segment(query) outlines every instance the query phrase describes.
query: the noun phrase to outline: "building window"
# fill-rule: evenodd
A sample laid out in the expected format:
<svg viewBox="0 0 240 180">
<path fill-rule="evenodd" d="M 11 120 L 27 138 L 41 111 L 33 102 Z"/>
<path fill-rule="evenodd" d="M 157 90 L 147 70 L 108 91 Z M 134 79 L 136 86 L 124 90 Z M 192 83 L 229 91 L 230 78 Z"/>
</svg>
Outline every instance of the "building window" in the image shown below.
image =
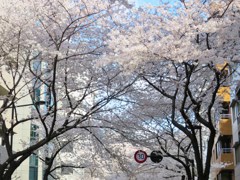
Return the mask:
<svg viewBox="0 0 240 180">
<path fill-rule="evenodd" d="M 30 167 L 29 170 L 30 171 L 29 174 L 29 180 L 38 180 L 38 168 L 36 167 Z"/>
<path fill-rule="evenodd" d="M 39 102 L 40 100 L 40 94 L 41 96 L 40 92 L 41 94 L 40 87 L 35 87 L 34 90 L 34 102 Z"/>
<path fill-rule="evenodd" d="M 37 155 L 33 154 L 30 156 L 30 166 L 35 167 L 39 166 L 38 165 L 38 159 Z"/>
<path fill-rule="evenodd" d="M 33 141 L 31 142 L 36 142 L 38 139 L 38 132 L 37 131 L 39 127 L 37 125 L 31 124 L 30 137 L 30 142 Z"/>
<path fill-rule="evenodd" d="M 38 159 L 37 155 L 33 154 L 32 154 L 29 159 L 29 167 L 30 165 L 29 170 L 29 180 L 38 180 Z"/>
<path fill-rule="evenodd" d="M 229 180 L 233 179 L 233 174 L 234 176 L 233 171 L 223 171 L 219 173 L 217 177 L 217 180 Z"/>
<path fill-rule="evenodd" d="M 36 77 L 34 78 L 33 83 L 33 101 L 34 103 L 38 103 L 40 101 L 41 93 L 41 81 L 37 78 L 40 78 L 41 74 L 41 61 L 34 61 L 33 64 L 33 72 L 34 72 Z M 38 104 L 37 107 L 39 108 Z"/>
<path fill-rule="evenodd" d="M 231 136 L 223 136 L 221 139 L 222 144 L 222 148 L 231 148 Z"/>
<path fill-rule="evenodd" d="M 29 180 L 38 180 L 38 156 L 36 154 L 32 154 L 29 159 Z M 35 144 L 38 139 L 38 133 L 37 131 L 38 127 L 37 125 L 31 124 L 30 135 L 30 144 Z"/>
<path fill-rule="evenodd" d="M 50 84 L 46 85 L 45 84 L 44 90 L 44 94 L 45 108 L 46 111 L 49 109 L 47 108 L 53 105 L 53 99 L 52 95 L 53 97 L 51 90 Z"/>
<path fill-rule="evenodd" d="M 229 102 L 224 102 L 222 103 L 221 114 L 221 118 L 224 119 L 229 119 L 230 117 L 229 106 Z"/>
<path fill-rule="evenodd" d="M 232 152 L 231 143 L 231 136 L 223 136 L 221 137 L 220 137 L 218 142 L 216 144 L 216 158 L 217 158 L 221 155 L 219 154 L 226 153 L 230 153 Z"/>
<path fill-rule="evenodd" d="M 222 105 L 222 110 L 221 114 L 229 114 L 229 103 L 227 102 L 223 102 Z"/>
</svg>

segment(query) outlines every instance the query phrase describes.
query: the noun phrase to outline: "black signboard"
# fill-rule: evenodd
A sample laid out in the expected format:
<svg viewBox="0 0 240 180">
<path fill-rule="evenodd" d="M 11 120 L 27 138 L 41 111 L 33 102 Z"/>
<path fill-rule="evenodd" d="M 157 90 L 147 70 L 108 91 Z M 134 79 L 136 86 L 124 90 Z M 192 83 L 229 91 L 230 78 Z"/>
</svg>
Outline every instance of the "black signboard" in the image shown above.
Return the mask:
<svg viewBox="0 0 240 180">
<path fill-rule="evenodd" d="M 160 151 L 152 151 L 150 155 L 150 158 L 152 162 L 156 163 L 160 163 L 162 161 L 163 157 Z"/>
</svg>

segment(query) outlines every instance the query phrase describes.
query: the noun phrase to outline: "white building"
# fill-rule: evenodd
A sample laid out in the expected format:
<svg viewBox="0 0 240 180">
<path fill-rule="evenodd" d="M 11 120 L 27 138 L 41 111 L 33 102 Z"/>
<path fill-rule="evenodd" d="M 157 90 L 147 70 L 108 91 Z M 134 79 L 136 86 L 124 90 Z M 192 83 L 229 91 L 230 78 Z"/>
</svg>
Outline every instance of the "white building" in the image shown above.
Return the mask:
<svg viewBox="0 0 240 180">
<path fill-rule="evenodd" d="M 6 123 L 7 127 L 11 127 L 16 122 L 30 117 L 33 110 L 33 102 L 28 89 L 25 85 L 26 83 L 22 80 L 17 87 L 16 90 L 17 91 L 16 98 L 14 102 L 14 105 L 9 107 L 1 114 L 3 119 Z M 31 142 L 37 138 L 36 132 L 35 134 L 36 129 L 35 125 L 30 121 L 19 123 L 19 124 L 13 128 L 13 132 L 10 138 L 10 142 L 12 145 L 12 151 L 15 152 L 20 151 L 26 148 Z M 16 170 L 12 176 L 12 179 L 29 180 L 41 180 L 43 175 L 43 162 L 39 161 L 36 155 L 33 154 L 23 162 Z M 8 93 L 7 86 L 11 88 L 14 86 L 13 81 L 13 77 L 5 69 L 1 69 L 2 77 L 0 80 L 0 105 L 1 107 L 4 99 Z M 7 154 L 6 149 L 4 144 L 4 140 L 1 136 L 0 157 L 0 163 L 7 159 Z"/>
</svg>

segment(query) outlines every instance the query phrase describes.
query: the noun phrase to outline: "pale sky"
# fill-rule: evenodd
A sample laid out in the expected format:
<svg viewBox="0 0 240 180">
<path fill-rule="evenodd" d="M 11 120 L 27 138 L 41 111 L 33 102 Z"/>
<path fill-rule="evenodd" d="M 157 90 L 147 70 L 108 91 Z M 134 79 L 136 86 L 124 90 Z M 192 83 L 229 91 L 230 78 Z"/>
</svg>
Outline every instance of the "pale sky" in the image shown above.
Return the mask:
<svg viewBox="0 0 240 180">
<path fill-rule="evenodd" d="M 159 0 L 129 0 L 129 2 L 135 2 L 136 6 L 141 6 L 148 3 L 149 4 L 156 6 L 159 5 Z"/>
</svg>

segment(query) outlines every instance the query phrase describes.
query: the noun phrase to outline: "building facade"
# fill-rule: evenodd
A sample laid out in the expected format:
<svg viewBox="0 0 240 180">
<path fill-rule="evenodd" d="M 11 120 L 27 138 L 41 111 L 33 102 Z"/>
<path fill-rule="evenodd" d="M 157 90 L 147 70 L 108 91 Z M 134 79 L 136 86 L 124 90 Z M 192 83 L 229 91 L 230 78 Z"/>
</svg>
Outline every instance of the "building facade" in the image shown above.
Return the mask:
<svg viewBox="0 0 240 180">
<path fill-rule="evenodd" d="M 212 168 L 211 173 L 212 179 L 217 180 L 234 180 L 234 152 L 232 147 L 233 143 L 232 138 L 232 121 L 230 107 L 230 87 L 228 82 L 224 82 L 220 88 L 219 87 L 218 94 L 217 94 L 220 102 L 220 106 L 217 108 L 216 112 L 215 123 L 217 131 L 217 135 L 216 135 L 214 147 L 212 153 Z M 228 69 L 224 70 L 223 69 L 223 74 L 227 77 L 229 73 L 228 74 Z M 220 71 L 223 66 L 219 65 L 218 67 Z"/>
<path fill-rule="evenodd" d="M 231 85 L 231 103 L 230 103 L 232 118 L 232 125 L 233 143 L 234 152 L 235 171 L 235 178 L 236 180 L 240 179 L 240 73 L 239 75 L 240 69 L 240 65 L 239 63 L 235 63 L 233 66 L 231 70 L 232 74 Z"/>
<path fill-rule="evenodd" d="M 14 102 L 10 107 L 6 108 L 2 114 L 1 113 L 1 117 L 6 123 L 6 127 L 11 127 L 18 121 L 29 118 L 34 110 L 33 99 L 29 90 L 28 86 L 26 86 L 27 83 L 22 80 L 16 87 L 16 96 Z M 34 142 L 32 141 L 36 141 L 38 136 L 36 132 L 36 126 L 30 120 L 28 121 L 22 122 L 13 128 L 13 132 L 10 137 L 10 141 L 11 147 L 13 152 L 17 152 L 22 150 L 26 148 Z M 39 161 L 37 157 L 38 152 L 34 152 L 31 156 L 24 161 L 16 170 L 12 176 L 12 179 L 29 180 L 41 180 L 43 176 L 43 162 Z M 1 73 L 2 77 L 0 80 L 0 106 L 2 106 L 4 99 L 8 93 L 8 87 L 14 87 L 14 79 L 12 75 L 7 71 L 1 68 Z M 1 142 L 0 151 L 0 163 L 3 163 L 8 157 L 3 137 L 0 137 Z"/>
</svg>

